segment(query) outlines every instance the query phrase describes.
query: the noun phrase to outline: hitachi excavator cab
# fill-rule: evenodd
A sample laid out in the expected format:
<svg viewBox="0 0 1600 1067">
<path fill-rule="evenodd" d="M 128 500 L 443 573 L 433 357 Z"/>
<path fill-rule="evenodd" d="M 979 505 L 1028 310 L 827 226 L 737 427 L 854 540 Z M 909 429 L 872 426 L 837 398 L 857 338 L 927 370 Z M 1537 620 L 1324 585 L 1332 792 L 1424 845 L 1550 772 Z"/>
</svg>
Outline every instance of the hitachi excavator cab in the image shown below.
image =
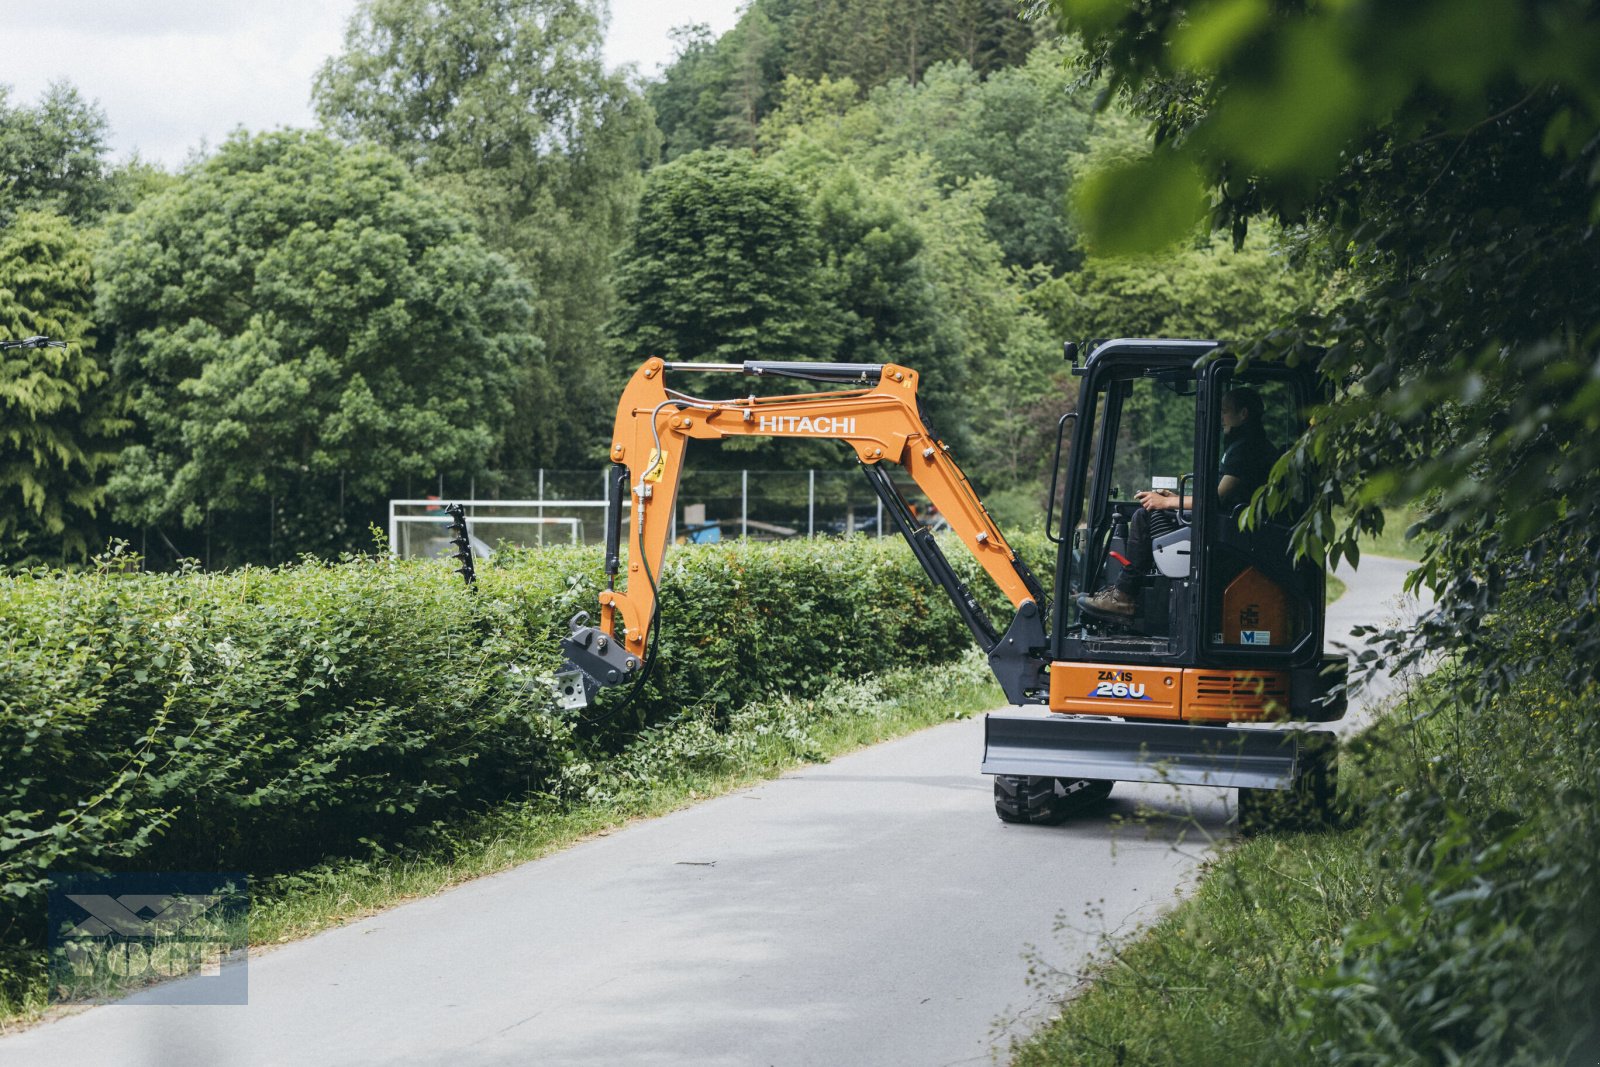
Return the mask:
<svg viewBox="0 0 1600 1067">
<path fill-rule="evenodd" d="M 1239 787 L 1245 812 L 1266 800 L 1258 790 L 1287 792 L 1307 812 L 1325 807 L 1332 789 L 1329 739 L 1312 731 L 1244 729 L 1238 724 L 1327 721 L 1343 716 L 1344 659 L 1322 654 L 1325 576 L 1317 562 L 1295 560 L 1290 547 L 1293 506 L 1246 525 L 1243 514 L 1285 447 L 1297 440 L 1321 395 L 1316 377 L 1304 369 L 1258 364 L 1241 367 L 1209 341 L 1119 340 L 1096 344 L 1082 366 L 1078 407 L 1059 422 L 1050 535 L 1058 550 L 1049 671 L 1049 718 L 1003 713 L 989 717 L 984 771 L 996 774 L 996 810 L 1007 821 L 1057 822 L 1116 779 Z M 1119 588 L 1118 611 L 1095 610 L 1095 592 Z"/>
<path fill-rule="evenodd" d="M 1258 654 L 1270 650 L 1281 662 L 1294 663 L 1319 642 L 1324 576 L 1316 564 L 1294 565 L 1288 551 L 1289 515 L 1271 516 L 1251 529 L 1241 529 L 1240 517 L 1286 445 L 1299 437 L 1315 395 L 1309 377 L 1279 366 L 1237 370 L 1232 360 L 1219 360 L 1197 371 L 1192 363 L 1203 342 L 1114 342 L 1098 349 L 1085 369 L 1081 406 L 1062 428 L 1075 430 L 1063 524 L 1072 539 L 1064 576 L 1066 613 L 1060 659 L 1129 654 L 1174 662 L 1246 652 L 1252 665 L 1269 662 Z M 1131 586 L 1137 609 L 1125 620 L 1080 610 L 1081 592 L 1120 584 Z M 1129 557 L 1140 511 L 1145 511 L 1146 547 L 1138 561 Z M 1172 506 L 1147 509 L 1138 498 L 1151 494 Z M 1245 407 L 1230 430 L 1224 410 Z"/>
</svg>

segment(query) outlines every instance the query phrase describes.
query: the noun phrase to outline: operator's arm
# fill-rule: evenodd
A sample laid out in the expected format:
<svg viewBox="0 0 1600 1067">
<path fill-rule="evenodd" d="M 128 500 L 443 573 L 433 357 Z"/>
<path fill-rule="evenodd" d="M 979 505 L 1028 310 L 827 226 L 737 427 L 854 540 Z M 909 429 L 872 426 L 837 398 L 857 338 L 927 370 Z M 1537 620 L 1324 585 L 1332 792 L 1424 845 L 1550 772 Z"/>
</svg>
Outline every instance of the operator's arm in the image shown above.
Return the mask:
<svg viewBox="0 0 1600 1067">
<path fill-rule="evenodd" d="M 1186 509 L 1192 508 L 1193 504 L 1192 497 L 1182 497 L 1181 504 L 1178 495 L 1169 490 L 1149 490 L 1136 493 L 1135 498 L 1146 510 L 1171 510 L 1181 508 Z"/>
<path fill-rule="evenodd" d="M 1147 510 L 1172 510 L 1181 507 L 1186 510 L 1193 507 L 1192 497 L 1183 497 L 1180 504 L 1178 496 L 1169 490 L 1149 490 L 1136 494 L 1136 500 Z M 1248 502 L 1251 490 L 1247 482 L 1236 475 L 1222 475 L 1218 485 L 1218 495 L 1224 505 L 1231 507 L 1235 504 Z"/>
</svg>

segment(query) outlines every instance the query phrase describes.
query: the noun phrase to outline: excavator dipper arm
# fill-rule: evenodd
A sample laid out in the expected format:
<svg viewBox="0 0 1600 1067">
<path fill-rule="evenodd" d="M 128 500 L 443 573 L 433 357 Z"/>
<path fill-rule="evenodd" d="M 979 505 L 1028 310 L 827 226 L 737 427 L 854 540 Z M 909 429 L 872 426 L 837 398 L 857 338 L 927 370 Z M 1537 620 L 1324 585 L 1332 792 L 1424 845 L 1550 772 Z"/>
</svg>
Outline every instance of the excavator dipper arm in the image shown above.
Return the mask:
<svg viewBox="0 0 1600 1067">
<path fill-rule="evenodd" d="M 1042 587 L 1007 542 L 948 451 L 928 426 L 917 401 L 917 372 L 895 364 L 790 363 L 699 364 L 666 362 L 652 357 L 635 372 L 619 402 L 610 455 L 613 466 L 606 563 L 607 587 L 599 596 L 599 626 L 590 626 L 585 615 L 576 616 L 563 646 L 569 660 L 561 685 L 570 705 L 586 704 L 599 686 L 632 681 L 643 667 L 657 603 L 659 578 L 688 441 L 750 436 L 841 440 L 850 445 L 919 562 L 948 595 L 986 653 L 1009 697 L 1016 703 L 1043 702 L 1045 654 Z M 930 532 L 917 522 L 881 465 L 894 462 L 905 468 L 1017 611 L 1006 633 L 998 633 L 974 596 L 950 566 Z M 704 400 L 667 387 L 667 375 L 690 370 L 778 376 L 857 386 L 843 390 L 731 400 Z M 622 498 L 627 497 L 630 515 L 626 572 L 619 551 Z"/>
</svg>

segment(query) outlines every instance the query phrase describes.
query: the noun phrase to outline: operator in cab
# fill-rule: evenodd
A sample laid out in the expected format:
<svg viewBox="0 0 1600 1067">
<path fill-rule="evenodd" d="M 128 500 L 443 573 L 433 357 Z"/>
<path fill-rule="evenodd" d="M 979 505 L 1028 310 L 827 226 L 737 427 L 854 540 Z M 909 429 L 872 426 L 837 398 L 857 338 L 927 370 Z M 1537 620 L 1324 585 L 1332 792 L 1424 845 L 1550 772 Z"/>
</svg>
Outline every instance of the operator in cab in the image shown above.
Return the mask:
<svg viewBox="0 0 1600 1067">
<path fill-rule="evenodd" d="M 1248 503 L 1255 491 L 1265 484 L 1280 453 L 1268 437 L 1262 424 L 1263 402 L 1258 391 L 1241 385 L 1224 394 L 1219 409 L 1224 431 L 1217 492 L 1225 511 Z M 1076 603 L 1087 615 L 1117 621 L 1129 619 L 1137 612 L 1137 595 L 1153 565 L 1151 520 L 1153 513 L 1193 507 L 1192 498 L 1180 498 L 1169 490 L 1151 490 L 1135 494 L 1140 506 L 1130 521 L 1127 542 L 1128 564 L 1115 583 L 1092 595 L 1080 594 Z"/>
</svg>

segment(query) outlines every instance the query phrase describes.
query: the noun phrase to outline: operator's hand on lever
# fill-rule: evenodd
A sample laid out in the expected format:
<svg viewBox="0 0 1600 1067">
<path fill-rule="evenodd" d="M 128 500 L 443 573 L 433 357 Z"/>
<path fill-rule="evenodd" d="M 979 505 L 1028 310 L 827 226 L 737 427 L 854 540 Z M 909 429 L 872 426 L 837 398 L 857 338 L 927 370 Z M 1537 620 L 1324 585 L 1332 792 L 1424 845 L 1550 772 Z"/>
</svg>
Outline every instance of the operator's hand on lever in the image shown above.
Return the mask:
<svg viewBox="0 0 1600 1067">
<path fill-rule="evenodd" d="M 1136 499 L 1143 508 L 1153 511 L 1177 509 L 1180 505 L 1179 499 L 1175 493 L 1169 490 L 1149 490 L 1136 493 Z"/>
</svg>

